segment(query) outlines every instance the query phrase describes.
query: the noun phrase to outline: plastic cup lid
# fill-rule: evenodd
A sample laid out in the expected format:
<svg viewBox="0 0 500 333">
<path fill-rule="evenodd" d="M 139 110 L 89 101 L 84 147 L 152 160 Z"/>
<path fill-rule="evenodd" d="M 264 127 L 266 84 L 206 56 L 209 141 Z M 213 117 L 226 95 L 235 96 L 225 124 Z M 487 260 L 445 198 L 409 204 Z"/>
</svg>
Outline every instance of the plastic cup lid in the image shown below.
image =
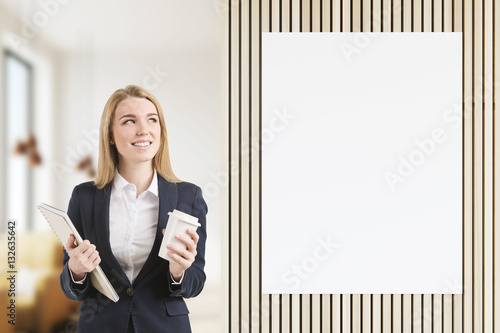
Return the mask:
<svg viewBox="0 0 500 333">
<path fill-rule="evenodd" d="M 201 225 L 202 224 L 198 223 L 198 218 L 195 217 L 188 214 L 175 209 L 174 208 L 173 212 L 168 212 L 168 215 L 173 215 L 178 218 L 178 219 L 193 225 L 200 227 Z"/>
</svg>

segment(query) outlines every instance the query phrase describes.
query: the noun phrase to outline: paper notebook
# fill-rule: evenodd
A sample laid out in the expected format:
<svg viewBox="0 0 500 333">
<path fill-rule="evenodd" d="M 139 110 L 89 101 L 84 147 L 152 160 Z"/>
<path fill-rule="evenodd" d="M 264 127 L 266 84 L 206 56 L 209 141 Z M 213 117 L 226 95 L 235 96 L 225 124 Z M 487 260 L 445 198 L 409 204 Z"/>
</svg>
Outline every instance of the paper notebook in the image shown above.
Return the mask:
<svg viewBox="0 0 500 333">
<path fill-rule="evenodd" d="M 38 207 L 50 225 L 64 247 L 71 233 L 75 236 L 77 244 L 83 243 L 83 240 L 76 229 L 68 215 L 63 211 L 46 204 L 41 203 Z M 116 303 L 120 298 L 99 265 L 92 271 L 88 275 L 93 286 L 93 287 Z"/>
</svg>

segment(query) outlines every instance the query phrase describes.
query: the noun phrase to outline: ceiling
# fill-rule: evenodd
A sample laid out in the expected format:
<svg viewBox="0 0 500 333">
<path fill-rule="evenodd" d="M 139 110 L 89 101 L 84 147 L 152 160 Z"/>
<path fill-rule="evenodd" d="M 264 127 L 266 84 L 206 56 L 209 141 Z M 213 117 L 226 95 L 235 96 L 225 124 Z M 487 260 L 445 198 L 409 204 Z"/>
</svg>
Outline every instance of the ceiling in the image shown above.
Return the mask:
<svg viewBox="0 0 500 333">
<path fill-rule="evenodd" d="M 221 11 L 218 0 L 143 0 L 139 1 L 109 0 L 0 0 L 6 6 L 19 17 L 21 26 L 33 24 L 39 29 L 35 38 L 42 37 L 62 51 L 70 52 L 93 49 L 102 50 L 158 49 L 170 46 L 179 47 L 198 47 L 202 45 L 211 45 L 220 43 L 222 35 L 222 24 Z"/>
</svg>

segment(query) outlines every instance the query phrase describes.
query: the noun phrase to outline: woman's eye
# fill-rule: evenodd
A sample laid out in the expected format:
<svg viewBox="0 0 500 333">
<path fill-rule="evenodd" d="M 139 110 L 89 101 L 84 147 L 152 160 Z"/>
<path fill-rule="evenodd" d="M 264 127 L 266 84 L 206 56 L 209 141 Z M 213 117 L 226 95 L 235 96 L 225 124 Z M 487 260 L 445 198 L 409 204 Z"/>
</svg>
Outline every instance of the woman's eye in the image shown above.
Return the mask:
<svg viewBox="0 0 500 333">
<path fill-rule="evenodd" d="M 150 118 L 149 121 L 153 122 L 157 122 L 157 119 L 155 118 Z"/>
<path fill-rule="evenodd" d="M 127 120 L 123 123 L 125 124 L 129 123 L 133 123 L 134 121 L 131 119 Z"/>
</svg>

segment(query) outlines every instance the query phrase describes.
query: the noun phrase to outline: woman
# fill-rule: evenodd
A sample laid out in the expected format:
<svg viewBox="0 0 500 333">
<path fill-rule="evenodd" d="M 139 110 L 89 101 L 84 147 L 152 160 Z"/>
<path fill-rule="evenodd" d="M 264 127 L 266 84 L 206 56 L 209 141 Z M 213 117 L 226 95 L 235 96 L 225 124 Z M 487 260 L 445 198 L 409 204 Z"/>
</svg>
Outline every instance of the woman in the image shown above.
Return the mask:
<svg viewBox="0 0 500 333">
<path fill-rule="evenodd" d="M 64 259 L 64 267 L 60 278 L 62 288 L 67 297 L 76 301 L 82 301 L 77 332 L 119 333 L 134 332 L 191 332 L 186 304 L 183 299 L 196 296 L 201 292 L 205 281 L 204 264 L 207 207 L 199 187 L 191 183 L 180 181 L 173 173 L 170 162 L 166 128 L 162 110 L 156 98 L 141 87 L 131 85 L 114 92 L 107 102 L 102 115 L 100 127 L 98 171 L 95 181 L 81 184 L 74 188 L 68 208 L 68 214 L 85 242 L 77 246 L 73 235 L 68 239 Z M 185 244 L 185 248 L 167 244 L 169 254 L 177 263 L 165 260 L 158 256 L 162 235 L 168 219 L 168 213 L 175 209 L 197 217 L 201 227 L 176 236 Z M 87 276 L 97 265 L 101 266 L 120 298 L 115 304 L 93 288 Z"/>
</svg>

